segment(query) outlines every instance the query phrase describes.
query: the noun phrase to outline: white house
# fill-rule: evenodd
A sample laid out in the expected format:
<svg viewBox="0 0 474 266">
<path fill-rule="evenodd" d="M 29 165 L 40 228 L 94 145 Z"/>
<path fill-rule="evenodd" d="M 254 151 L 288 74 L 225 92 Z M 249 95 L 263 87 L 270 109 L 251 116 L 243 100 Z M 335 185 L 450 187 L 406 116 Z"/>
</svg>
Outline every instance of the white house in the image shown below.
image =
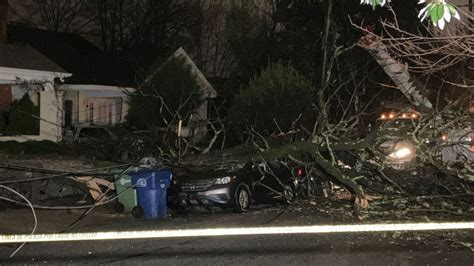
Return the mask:
<svg viewBox="0 0 474 266">
<path fill-rule="evenodd" d="M 58 92 L 54 87 L 55 79 L 61 80 L 71 75 L 32 48 L 27 46 L 20 46 L 0 43 L 0 108 L 2 114 L 11 108 L 11 104 L 16 100 L 21 99 L 27 92 L 35 105 L 40 107 L 39 119 L 39 130 L 38 135 L 21 135 L 21 132 L 13 133 L 0 133 L 0 141 L 15 141 L 44 140 L 57 141 L 61 139 L 62 129 L 62 93 Z"/>
<path fill-rule="evenodd" d="M 66 79 L 62 84 L 57 85 L 57 90 L 61 97 L 61 118 L 60 123 L 65 133 L 79 126 L 83 127 L 100 125 L 104 126 L 115 125 L 123 122 L 128 110 L 128 93 L 133 92 L 134 78 L 134 72 L 120 57 L 107 54 L 77 34 L 57 32 L 16 24 L 8 24 L 8 38 L 11 42 L 20 43 L 31 46 L 67 72 L 74 74 Z"/>
<path fill-rule="evenodd" d="M 59 90 L 64 94 L 64 126 L 73 128 L 78 126 L 99 125 L 104 126 L 120 124 L 124 121 L 128 111 L 128 96 L 136 89 L 129 87 L 122 87 L 106 85 L 69 84 L 59 85 Z"/>
<path fill-rule="evenodd" d="M 21 135 L 21 132 L 0 132 L 0 141 L 15 141 L 44 140 L 57 141 L 61 139 L 62 128 L 62 94 L 55 89 L 55 82 L 63 79 L 72 75 L 50 60 L 42 54 L 30 46 L 24 45 L 9 44 L 7 27 L 8 21 L 8 0 L 0 0 L 0 112 L 4 117 L 10 112 L 14 101 L 22 98 L 27 92 L 34 105 L 39 106 L 40 111 L 37 118 L 39 121 L 39 131 L 37 135 Z"/>
</svg>

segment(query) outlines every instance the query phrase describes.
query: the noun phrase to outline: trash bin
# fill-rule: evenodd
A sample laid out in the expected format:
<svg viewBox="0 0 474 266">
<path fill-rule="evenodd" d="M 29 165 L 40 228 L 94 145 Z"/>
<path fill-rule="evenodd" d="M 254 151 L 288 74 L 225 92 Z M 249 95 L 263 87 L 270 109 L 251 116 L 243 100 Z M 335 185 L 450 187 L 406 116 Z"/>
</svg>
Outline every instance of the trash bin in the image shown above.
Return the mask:
<svg viewBox="0 0 474 266">
<path fill-rule="evenodd" d="M 170 169 L 166 168 L 160 169 L 152 169 L 136 172 L 128 173 L 132 178 L 132 182 L 134 187 L 137 192 L 138 206 L 134 208 L 133 213 L 135 217 L 143 217 L 149 219 L 165 218 L 167 213 L 167 190 L 171 184 L 172 174 Z"/>
<path fill-rule="evenodd" d="M 124 172 L 124 174 L 122 170 L 114 175 L 114 181 L 117 198 L 117 208 L 116 208 L 119 213 L 124 212 L 131 213 L 133 209 L 137 206 L 137 194 L 135 189 L 133 189 L 131 173 L 140 171 L 136 168 L 132 168 Z"/>
</svg>

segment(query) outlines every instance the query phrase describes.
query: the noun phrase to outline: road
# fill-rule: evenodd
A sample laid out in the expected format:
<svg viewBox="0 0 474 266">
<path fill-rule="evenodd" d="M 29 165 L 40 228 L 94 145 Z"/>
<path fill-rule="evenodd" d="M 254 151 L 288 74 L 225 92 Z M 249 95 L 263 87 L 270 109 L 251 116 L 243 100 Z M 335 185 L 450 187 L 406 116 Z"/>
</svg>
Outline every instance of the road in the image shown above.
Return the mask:
<svg viewBox="0 0 474 266">
<path fill-rule="evenodd" d="M 0 245 L 0 265 L 13 264 L 86 264 L 120 264 L 199 265 L 244 265 L 248 264 L 267 265 L 474 265 L 474 252 L 459 244 L 456 248 L 451 241 L 442 241 L 430 234 L 408 233 L 399 234 L 395 233 L 346 233 L 342 234 L 292 235 L 184 238 L 178 239 L 105 241 L 37 244 L 28 244 L 12 259 L 7 258 L 17 245 Z M 312 206 L 307 209 L 298 207 L 286 210 L 281 207 L 254 209 L 247 214 L 223 213 L 206 214 L 200 213 L 172 217 L 162 221 L 135 220 L 128 215 L 119 215 L 109 210 L 98 209 L 83 220 L 70 232 L 118 231 L 159 229 L 182 229 L 216 227 L 232 227 L 304 225 L 350 222 L 342 217 L 332 217 L 322 211 L 309 211 L 318 209 Z M 53 233 L 62 230 L 79 216 L 82 212 L 62 212 L 38 211 L 39 233 Z M 31 230 L 31 214 L 25 209 L 0 212 L 0 233 L 24 233 Z M 461 234 L 458 242 L 474 243 L 474 232 L 470 231 Z"/>
<path fill-rule="evenodd" d="M 162 240 L 145 240 L 61 243 L 49 244 L 28 244 L 14 259 L 3 259 L 3 264 L 13 263 L 17 264 L 40 263 L 56 264 L 73 263 L 82 264 L 86 263 L 97 264 L 111 263 L 116 264 L 203 265 L 221 264 L 232 265 L 252 264 L 291 265 L 464 265 L 474 265 L 474 253 L 466 249 L 455 249 L 447 246 L 435 248 L 415 242 L 395 243 L 381 234 L 348 234 L 342 235 L 333 234 L 329 235 L 313 235 L 232 237 Z M 7 249 L 12 250 L 14 246 L 4 247 L 0 251 L 0 256 L 5 257 Z"/>
</svg>

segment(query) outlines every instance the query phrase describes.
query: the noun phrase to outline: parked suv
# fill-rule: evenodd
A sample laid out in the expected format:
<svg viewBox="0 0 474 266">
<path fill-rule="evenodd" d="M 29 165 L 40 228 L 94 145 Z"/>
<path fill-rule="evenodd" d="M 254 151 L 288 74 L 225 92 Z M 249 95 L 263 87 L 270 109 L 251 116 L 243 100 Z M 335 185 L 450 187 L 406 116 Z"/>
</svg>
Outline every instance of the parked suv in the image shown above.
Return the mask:
<svg viewBox="0 0 474 266">
<path fill-rule="evenodd" d="M 248 163 L 243 166 L 238 166 L 233 169 L 225 170 L 202 169 L 198 170 L 191 170 L 175 169 L 174 174 L 174 180 L 170 190 L 170 205 L 178 208 L 199 205 L 204 206 L 217 205 L 226 208 L 232 207 L 237 212 L 244 212 L 248 210 L 252 202 L 265 202 L 274 201 L 289 202 L 293 200 L 294 196 L 293 174 L 294 170 L 287 166 L 276 161 L 266 163 Z"/>
</svg>

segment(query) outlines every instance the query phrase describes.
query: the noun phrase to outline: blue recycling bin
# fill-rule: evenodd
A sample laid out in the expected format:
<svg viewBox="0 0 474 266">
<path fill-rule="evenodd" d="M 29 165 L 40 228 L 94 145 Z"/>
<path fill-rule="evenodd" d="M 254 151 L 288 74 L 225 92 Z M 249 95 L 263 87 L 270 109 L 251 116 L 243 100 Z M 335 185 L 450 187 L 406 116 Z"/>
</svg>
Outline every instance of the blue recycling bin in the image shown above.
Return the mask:
<svg viewBox="0 0 474 266">
<path fill-rule="evenodd" d="M 160 169 L 152 169 L 136 172 L 130 172 L 129 174 L 132 178 L 132 183 L 137 193 L 137 204 L 138 202 L 137 210 L 134 211 L 134 216 L 138 217 L 142 216 L 147 219 L 155 219 L 159 218 L 162 219 L 166 217 L 167 213 L 167 190 L 171 184 L 172 176 L 171 170 L 168 168 L 164 168 Z"/>
</svg>

